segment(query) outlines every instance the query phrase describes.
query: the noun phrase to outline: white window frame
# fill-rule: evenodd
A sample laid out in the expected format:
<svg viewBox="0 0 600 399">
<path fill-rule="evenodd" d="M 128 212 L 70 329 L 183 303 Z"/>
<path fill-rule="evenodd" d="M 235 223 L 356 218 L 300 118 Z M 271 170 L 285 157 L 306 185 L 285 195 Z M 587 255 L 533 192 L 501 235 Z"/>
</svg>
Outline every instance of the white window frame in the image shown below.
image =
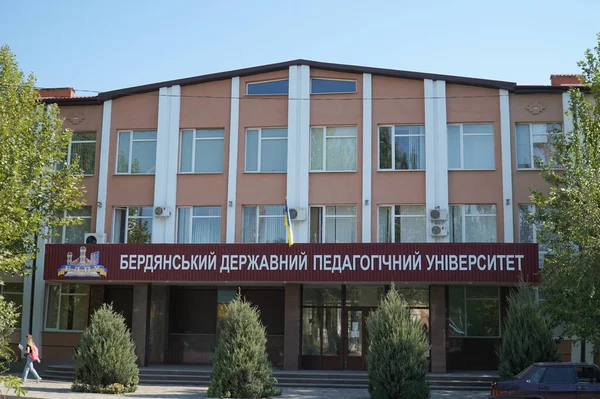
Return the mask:
<svg viewBox="0 0 600 399">
<path fill-rule="evenodd" d="M 182 206 L 177 208 L 177 215 L 176 238 L 176 243 L 185 244 L 192 243 L 190 242 L 179 242 L 178 234 L 179 230 L 180 211 L 183 209 L 189 209 L 190 213 L 188 235 L 191 240 L 193 228 L 193 223 L 194 219 L 222 219 L 222 215 L 223 211 L 221 210 L 221 215 L 217 216 L 194 216 L 193 212 L 194 208 L 221 208 L 221 206 L 217 205 L 213 206 L 209 205 L 203 206 Z M 221 231 L 219 231 L 219 237 L 221 236 Z M 219 238 L 219 244 L 221 240 Z"/>
<path fill-rule="evenodd" d="M 153 139 L 134 139 L 134 132 L 139 131 L 156 131 L 153 129 L 140 129 L 138 130 L 117 130 L 117 150 L 115 164 L 115 175 L 155 175 L 155 173 L 131 173 L 132 162 L 133 142 L 157 142 L 157 138 Z M 128 164 L 128 172 L 118 172 L 119 151 L 120 133 L 130 133 L 129 145 Z M 155 155 L 155 170 L 156 168 L 156 152 Z"/>
<path fill-rule="evenodd" d="M 451 168 L 448 164 L 448 170 L 474 170 L 489 171 L 496 170 L 495 141 L 495 127 L 493 122 L 480 122 L 476 123 L 450 123 L 446 126 L 458 126 L 460 129 L 460 149 L 461 153 L 460 162 L 460 168 Z M 494 167 L 486 169 L 466 169 L 464 166 L 465 155 L 464 146 L 464 135 L 469 136 L 492 136 L 492 154 L 494 157 Z M 464 125 L 491 125 L 493 132 L 491 133 L 464 133 Z"/>
<path fill-rule="evenodd" d="M 311 95 L 318 95 L 341 94 L 350 94 L 357 93 L 358 89 L 358 84 L 357 80 L 353 79 L 345 79 L 331 78 L 327 78 L 315 76 L 311 76 L 310 81 L 310 89 Z M 319 80 L 334 81 L 345 82 L 353 82 L 355 85 L 355 90 L 351 92 L 336 92 L 318 93 L 314 93 L 312 89 L 313 84 L 313 80 L 316 80 L 314 79 Z"/>
<path fill-rule="evenodd" d="M 248 96 L 285 96 L 289 95 L 289 78 L 278 78 L 280 79 L 275 79 L 260 81 L 246 82 L 246 86 L 245 95 Z M 256 84 L 267 83 L 278 82 L 281 81 L 288 81 L 288 93 L 280 94 L 249 94 L 249 85 Z"/>
<path fill-rule="evenodd" d="M 379 212 L 381 208 L 386 208 L 391 209 L 390 214 L 391 230 L 390 234 L 392 240 L 388 243 L 401 243 L 401 241 L 396 241 L 395 232 L 395 218 L 402 218 L 406 219 L 413 218 L 422 218 L 425 223 L 424 228 L 424 233 L 427 234 L 427 224 L 426 209 L 426 205 L 422 204 L 385 204 L 383 205 L 379 205 L 377 211 L 377 243 L 387 243 L 387 241 L 381 241 L 380 233 L 379 218 Z M 395 211 L 395 206 L 422 206 L 424 210 L 423 215 L 402 215 L 396 216 Z"/>
<path fill-rule="evenodd" d="M 421 124 L 396 124 L 392 125 L 378 125 L 377 132 L 377 144 L 378 146 L 377 153 L 378 151 L 377 168 L 378 171 L 399 171 L 403 172 L 418 171 L 424 171 L 426 168 L 418 169 L 395 169 L 395 157 L 396 159 L 395 142 L 396 138 L 395 129 L 396 126 L 421 126 L 425 129 L 425 126 Z M 391 136 L 391 168 L 381 168 L 381 142 L 380 144 L 381 130 L 383 128 L 389 128 Z M 398 135 L 400 137 L 421 137 L 425 138 L 426 131 L 422 134 L 418 134 Z M 426 149 L 425 151 L 425 157 L 427 156 Z"/>
<path fill-rule="evenodd" d="M 310 151 L 310 155 L 311 159 L 309 160 L 310 170 L 308 170 L 312 173 L 353 173 L 357 172 L 358 164 L 358 130 L 356 125 L 341 125 L 337 126 L 333 125 L 328 126 L 311 126 L 310 131 L 310 140 L 312 144 L 312 133 L 313 129 L 322 129 L 323 140 L 322 169 L 312 169 L 312 145 Z M 351 170 L 327 170 L 326 165 L 327 157 L 326 159 L 327 147 L 327 139 L 354 139 L 355 143 L 356 151 L 354 155 L 356 159 L 355 162 L 356 167 Z M 326 133 L 328 128 L 350 128 L 355 128 L 355 136 L 344 135 L 346 136 L 335 136 L 327 137 Z"/>
<path fill-rule="evenodd" d="M 533 125 L 559 125 L 561 130 L 562 134 L 564 134 L 563 128 L 563 124 L 560 122 L 519 122 L 515 124 L 515 144 L 517 141 L 517 125 L 528 125 L 529 133 L 529 148 L 531 164 L 530 168 L 519 167 L 519 162 L 517 150 L 518 147 L 515 147 L 515 157 L 517 170 L 540 170 L 542 169 L 538 167 L 537 168 L 533 150 L 534 146 L 533 136 L 548 136 L 548 142 L 550 142 L 550 135 L 553 133 L 533 133 Z M 560 169 L 555 167 L 552 169 Z"/>
<path fill-rule="evenodd" d="M 544 264 L 544 260 L 547 255 L 552 254 L 548 251 L 541 249 L 541 245 L 538 240 L 538 228 L 536 224 L 533 224 L 531 227 L 533 231 L 532 243 L 537 243 L 538 245 L 539 266 L 541 270 Z M 518 235 L 518 239 L 519 243 L 524 243 L 522 240 L 520 228 L 521 221 L 523 220 L 523 214 L 520 207 L 527 207 L 527 211 L 531 213 L 535 213 L 536 209 L 535 205 L 527 203 L 522 203 L 518 205 L 519 224 Z"/>
<path fill-rule="evenodd" d="M 245 144 L 244 173 L 287 173 L 287 164 L 286 166 L 286 170 L 282 171 L 261 171 L 262 140 L 285 140 L 286 144 L 286 150 L 287 152 L 288 136 L 289 133 L 287 125 L 286 127 L 272 127 L 250 128 L 246 128 Z M 254 130 L 258 130 L 258 138 L 257 161 L 257 171 L 247 170 L 248 144 L 248 132 Z M 262 135 L 263 129 L 286 129 L 286 137 L 269 137 L 263 138 Z"/>
<path fill-rule="evenodd" d="M 493 338 L 501 338 L 502 334 L 502 324 L 501 301 L 501 297 L 500 286 L 496 287 L 497 289 L 498 296 L 496 299 L 498 303 L 498 331 L 499 335 L 495 336 L 472 336 L 468 335 L 468 322 L 467 301 L 491 301 L 491 298 L 467 298 L 466 291 L 468 287 L 464 286 L 460 286 L 463 290 L 464 300 L 465 327 L 465 332 L 464 336 L 454 335 L 450 336 L 450 338 L 482 338 L 486 339 Z"/>
<path fill-rule="evenodd" d="M 200 128 L 196 129 L 180 129 L 179 146 L 179 157 L 178 174 L 219 174 L 224 173 L 224 153 L 222 157 L 221 172 L 201 172 L 195 171 L 196 141 L 214 141 L 221 140 L 224 144 L 225 136 L 223 128 Z M 183 133 L 187 131 L 193 132 L 192 143 L 191 168 L 190 166 L 191 171 L 187 172 L 183 172 L 181 169 L 182 165 L 182 155 Z M 223 130 L 223 137 L 202 137 L 200 138 L 196 137 L 197 131 L 206 131 L 209 130 Z"/>
<path fill-rule="evenodd" d="M 88 219 L 92 220 L 92 208 L 88 206 L 84 207 L 85 208 L 89 208 L 90 210 L 90 216 L 69 216 L 68 211 L 65 210 L 62 216 L 63 218 L 68 219 Z M 60 242 L 63 243 L 65 242 L 66 234 L 66 230 L 68 226 L 60 226 L 61 232 L 60 238 Z M 91 222 L 90 225 L 91 227 Z"/>
<path fill-rule="evenodd" d="M 254 243 L 259 243 L 260 241 L 259 233 L 260 229 L 260 218 L 281 218 L 281 225 L 283 226 L 284 220 L 284 216 L 283 212 L 285 205 L 274 204 L 270 204 L 266 205 L 244 205 L 243 208 L 254 208 L 256 217 L 255 222 L 255 239 Z M 260 215 L 259 208 L 262 206 L 281 206 L 282 211 L 280 215 Z M 243 214 L 243 209 L 242 211 L 242 216 Z M 242 222 L 243 220 L 243 215 L 242 217 Z M 244 228 L 244 226 L 241 227 Z M 246 243 L 248 242 L 243 242 Z"/>
<path fill-rule="evenodd" d="M 462 232 L 461 230 L 462 239 L 461 243 L 468 243 L 465 241 L 466 235 L 466 221 L 468 217 L 494 217 L 496 221 L 496 242 L 498 242 L 497 226 L 498 228 L 497 217 L 498 209 L 497 204 L 489 203 L 480 203 L 478 204 L 450 204 L 450 207 L 460 207 L 461 213 L 461 224 Z M 492 205 L 496 207 L 496 213 L 492 214 L 472 214 L 467 215 L 465 211 L 465 206 L 476 206 L 478 205 L 485 205 L 492 206 Z M 450 218 L 449 223 L 453 224 L 452 214 L 450 211 Z"/>
<path fill-rule="evenodd" d="M 46 304 L 44 318 L 43 331 L 62 332 L 68 332 L 79 333 L 84 330 L 73 330 L 63 329 L 57 328 L 60 324 L 60 313 L 62 301 L 62 296 L 85 296 L 87 299 L 87 307 L 89 307 L 89 286 L 86 293 L 71 293 L 63 294 L 62 289 L 62 285 L 81 284 L 79 283 L 49 283 L 47 287 L 45 298 L 46 298 L 45 303 Z M 56 327 L 52 328 L 47 326 L 49 301 L 50 289 L 51 286 L 59 286 L 58 316 L 56 320 Z M 87 326 L 87 320 L 86 323 Z"/>
<path fill-rule="evenodd" d="M 121 243 L 116 241 L 115 236 L 116 230 L 117 232 L 116 225 L 116 216 L 117 210 L 125 210 L 126 217 L 125 224 L 124 235 L 124 239 L 123 243 L 126 244 L 128 243 L 128 235 L 129 219 L 148 219 L 153 220 L 153 216 L 129 216 L 129 208 L 135 208 L 154 207 L 151 205 L 143 205 L 141 206 L 114 206 L 113 210 L 112 231 L 113 229 L 112 239 L 113 243 Z M 152 234 L 152 231 L 149 232 Z"/>
<path fill-rule="evenodd" d="M 353 218 L 354 222 L 355 234 L 356 240 L 358 240 L 358 232 L 357 219 L 358 217 L 357 212 L 357 208 L 355 204 L 331 204 L 327 205 L 310 205 L 309 210 L 309 215 L 310 215 L 310 210 L 313 208 L 321 208 L 321 222 L 319 227 L 321 239 L 320 243 L 325 243 L 325 239 L 327 231 L 326 227 L 327 223 L 327 218 Z M 327 215 L 326 208 L 327 206 L 354 207 L 355 211 L 355 215 Z M 309 216 L 309 231 L 310 233 L 311 223 L 311 217 Z"/>
<path fill-rule="evenodd" d="M 69 141 L 67 155 L 68 163 L 72 165 L 72 144 L 92 144 L 96 145 L 96 139 L 92 140 L 73 140 L 73 135 Z M 83 173 L 83 176 L 94 176 L 96 170 L 95 166 L 96 158 L 96 147 L 94 153 L 94 173 L 90 174 Z M 91 131 L 77 131 L 72 134 L 79 134 L 92 133 L 97 135 L 97 132 Z"/>
</svg>

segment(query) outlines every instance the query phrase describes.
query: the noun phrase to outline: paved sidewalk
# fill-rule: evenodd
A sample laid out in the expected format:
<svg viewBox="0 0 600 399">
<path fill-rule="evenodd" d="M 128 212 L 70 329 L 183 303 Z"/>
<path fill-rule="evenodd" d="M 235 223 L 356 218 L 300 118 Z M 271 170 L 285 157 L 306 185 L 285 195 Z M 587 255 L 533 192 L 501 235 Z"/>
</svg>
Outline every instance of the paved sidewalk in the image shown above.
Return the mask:
<svg viewBox="0 0 600 399">
<path fill-rule="evenodd" d="M 70 391 L 70 383 L 50 381 L 39 382 L 29 381 L 24 385 L 28 392 L 24 399 L 61 399 L 65 398 L 72 399 L 114 399 L 121 396 L 113 395 L 81 393 L 74 393 Z M 123 395 L 127 398 L 146 399 L 152 398 L 175 399 L 197 399 L 206 398 L 206 387 L 151 386 L 142 384 L 135 393 Z M 308 388 L 300 389 L 285 388 L 280 399 L 370 399 L 366 390 L 348 389 L 343 390 L 335 389 L 312 389 Z M 443 391 L 432 391 L 431 399 L 472 399 L 487 398 L 489 392 Z"/>
</svg>

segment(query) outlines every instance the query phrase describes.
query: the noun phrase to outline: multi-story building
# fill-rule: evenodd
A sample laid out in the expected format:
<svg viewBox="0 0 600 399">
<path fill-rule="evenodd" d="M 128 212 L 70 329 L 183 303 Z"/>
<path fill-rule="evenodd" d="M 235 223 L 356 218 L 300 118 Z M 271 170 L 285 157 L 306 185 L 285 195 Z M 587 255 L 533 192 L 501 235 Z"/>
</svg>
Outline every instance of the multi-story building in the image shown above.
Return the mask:
<svg viewBox="0 0 600 399">
<path fill-rule="evenodd" d="M 82 225 L 63 228 L 50 243 L 42 242 L 35 273 L 13 292 L 24 291 L 22 333 L 32 330 L 46 360 L 69 360 L 92 311 L 103 302 L 113 303 L 131 327 L 140 363 L 209 363 L 223 312 L 238 290 L 259 308 L 268 336 L 268 351 L 273 363 L 287 369 L 310 368 L 357 369 L 365 368 L 366 317 L 392 282 L 401 290 L 431 338 L 431 371 L 495 368 L 509 288 L 522 276 L 535 284 L 543 251 L 538 251 L 535 229 L 520 216 L 529 205 L 530 187 L 545 187 L 533 158 L 549 154 L 548 133 L 552 128 L 570 129 L 571 123 L 564 113 L 568 100 L 567 85 L 523 86 L 508 82 L 298 60 L 105 92 L 91 97 L 75 97 L 72 89 L 41 89 L 43 101 L 59 104 L 65 127 L 75 131 L 69 150 L 70 160 L 78 154 L 84 173 L 86 207 L 65 215 L 82 219 Z M 286 199 L 291 213 L 294 245 L 288 247 L 284 217 Z M 560 347 L 564 360 L 579 360 L 580 353 L 564 340 Z"/>
</svg>

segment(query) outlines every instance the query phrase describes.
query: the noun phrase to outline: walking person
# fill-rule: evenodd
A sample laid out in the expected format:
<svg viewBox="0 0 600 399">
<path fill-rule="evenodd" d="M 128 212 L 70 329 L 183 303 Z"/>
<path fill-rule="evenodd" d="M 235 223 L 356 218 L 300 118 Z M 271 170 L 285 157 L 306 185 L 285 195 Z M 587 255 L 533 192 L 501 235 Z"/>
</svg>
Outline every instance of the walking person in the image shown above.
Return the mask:
<svg viewBox="0 0 600 399">
<path fill-rule="evenodd" d="M 40 361 L 38 349 L 34 342 L 31 334 L 27 334 L 27 345 L 24 349 L 19 345 L 25 354 L 26 356 L 26 364 L 23 373 L 23 382 L 26 382 L 29 372 L 31 371 L 38 382 L 42 380 L 42 379 L 37 372 L 34 367 L 33 362 L 36 361 L 39 363 L 42 361 Z"/>
</svg>

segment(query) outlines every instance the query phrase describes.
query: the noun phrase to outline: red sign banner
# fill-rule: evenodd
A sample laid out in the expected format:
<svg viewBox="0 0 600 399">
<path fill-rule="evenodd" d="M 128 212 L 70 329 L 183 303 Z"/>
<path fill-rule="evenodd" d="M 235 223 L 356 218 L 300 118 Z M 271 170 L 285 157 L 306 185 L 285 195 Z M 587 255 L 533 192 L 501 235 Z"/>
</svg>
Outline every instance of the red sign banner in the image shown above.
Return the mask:
<svg viewBox="0 0 600 399">
<path fill-rule="evenodd" d="M 476 282 L 516 283 L 521 275 L 526 282 L 539 282 L 539 260 L 537 244 L 471 243 L 414 243 L 407 244 L 369 243 L 351 244 L 296 244 L 289 248 L 286 244 L 103 244 L 95 245 L 73 244 L 49 244 L 45 246 L 44 279 L 49 280 L 173 281 L 283 282 Z"/>
</svg>

